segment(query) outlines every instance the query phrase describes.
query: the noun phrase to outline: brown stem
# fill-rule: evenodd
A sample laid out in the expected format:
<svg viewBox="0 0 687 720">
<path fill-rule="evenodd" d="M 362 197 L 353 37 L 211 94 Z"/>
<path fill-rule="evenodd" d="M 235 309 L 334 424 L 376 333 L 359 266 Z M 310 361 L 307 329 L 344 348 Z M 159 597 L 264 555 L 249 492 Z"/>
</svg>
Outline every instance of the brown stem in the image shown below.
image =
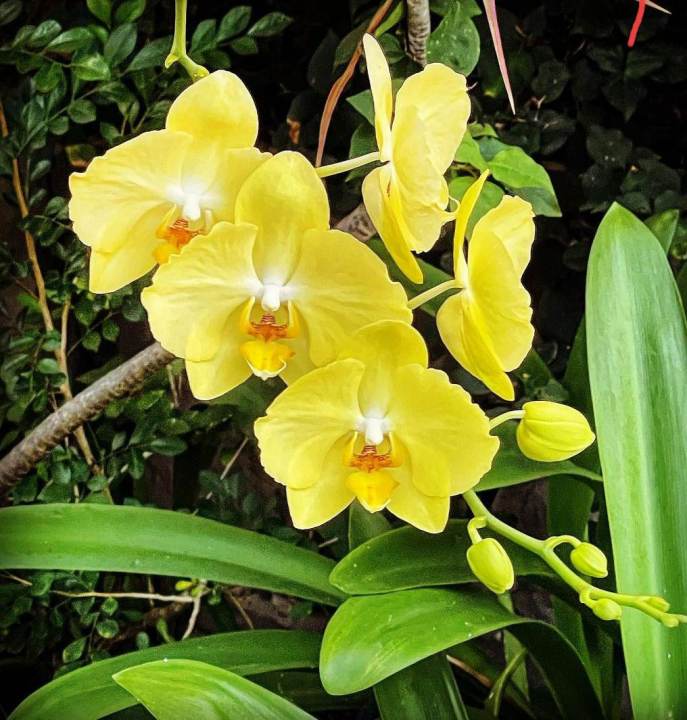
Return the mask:
<svg viewBox="0 0 687 720">
<path fill-rule="evenodd" d="M 408 53 L 413 60 L 423 67 L 427 64 L 427 42 L 430 34 L 431 26 L 430 9 L 429 0 L 406 0 L 407 16 L 407 36 L 408 44 L 407 49 Z"/>
<path fill-rule="evenodd" d="M 55 328 L 47 298 L 44 279 L 36 251 L 36 243 L 31 233 L 25 230 L 24 234 L 26 250 L 31 266 L 37 293 L 37 297 L 46 332 L 52 332 Z M 73 397 L 70 384 L 67 360 L 66 344 L 68 316 L 71 302 L 67 301 L 63 309 L 61 321 L 61 340 L 60 345 L 54 352 L 55 358 L 65 379 L 59 389 L 66 401 L 70 401 Z M 29 211 L 23 190 L 18 158 L 14 157 L 12 161 L 12 183 L 22 220 L 29 216 Z M 81 426 L 74 429 L 75 438 L 88 465 L 96 471 L 95 459 L 83 429 Z M 0 129 L 3 138 L 8 137 L 9 131 L 3 106 L 0 100 Z"/>
<path fill-rule="evenodd" d="M 315 166 L 319 167 L 322 160 L 327 134 L 333 113 L 346 86 L 353 76 L 357 64 L 362 54 L 362 40 L 357 46 L 343 73 L 333 84 L 325 103 L 320 124 Z M 365 33 L 372 33 L 380 24 L 392 5 L 392 0 L 385 0 L 373 16 L 366 29 Z"/>
<path fill-rule="evenodd" d="M 69 434 L 88 420 L 96 416 L 113 400 L 132 393 L 140 387 L 148 376 L 169 363 L 175 357 L 156 343 L 142 351 L 91 385 L 50 415 L 42 422 L 7 455 L 0 462 L 0 496 L 10 491 L 19 480 L 34 467 L 36 463 Z"/>
</svg>

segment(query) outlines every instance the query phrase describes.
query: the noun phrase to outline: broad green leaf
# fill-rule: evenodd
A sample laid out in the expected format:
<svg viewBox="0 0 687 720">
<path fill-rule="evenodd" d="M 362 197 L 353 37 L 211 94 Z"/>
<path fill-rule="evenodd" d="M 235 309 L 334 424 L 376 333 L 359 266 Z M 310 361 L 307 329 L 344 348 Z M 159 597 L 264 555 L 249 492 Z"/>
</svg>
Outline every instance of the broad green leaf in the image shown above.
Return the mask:
<svg viewBox="0 0 687 720">
<path fill-rule="evenodd" d="M 481 152 L 479 145 L 470 132 L 466 132 L 464 135 L 455 155 L 455 162 L 466 163 L 481 171 L 487 170 L 487 163 Z M 470 178 L 465 178 L 469 180 Z"/>
<path fill-rule="evenodd" d="M 84 27 L 79 28 L 73 28 L 62 33 L 56 37 L 47 45 L 46 50 L 52 52 L 69 53 L 79 48 L 84 47 L 94 41 L 94 37 L 90 31 Z"/>
<path fill-rule="evenodd" d="M 318 672 L 306 670 L 289 670 L 285 671 L 277 671 L 251 676 L 253 681 L 310 712 L 317 712 L 331 710 L 357 709 L 369 702 L 369 693 L 365 692 L 344 696 L 332 696 L 324 690 Z"/>
<path fill-rule="evenodd" d="M 91 13 L 98 19 L 105 24 L 109 24 L 111 14 L 112 6 L 111 0 L 86 0 L 87 6 Z"/>
<path fill-rule="evenodd" d="M 248 25 L 252 11 L 250 6 L 246 5 L 242 5 L 231 8 L 223 17 L 219 25 L 216 38 L 217 42 L 221 42 L 230 38 L 234 37 L 244 31 Z"/>
<path fill-rule="evenodd" d="M 521 197 L 532 204 L 535 214 L 553 217 L 560 217 L 561 213 L 551 181 L 546 170 L 525 153 L 520 147 L 512 146 L 499 151 L 488 162 L 488 166 L 495 180 L 501 183 Z"/>
<path fill-rule="evenodd" d="M 559 475 L 575 475 L 598 483 L 602 478 L 598 473 L 581 466 L 570 460 L 549 463 L 532 460 L 523 455 L 517 444 L 516 435 L 517 422 L 507 422 L 491 432 L 500 438 L 501 445 L 494 459 L 492 467 L 482 479 L 476 489 L 481 491 L 509 486 L 540 478 L 551 477 Z"/>
<path fill-rule="evenodd" d="M 320 637 L 313 633 L 294 630 L 256 630 L 217 634 L 207 637 L 197 638 L 121 655 L 115 658 L 100 661 L 63 675 L 42 687 L 23 701 L 10 716 L 12 720 L 94 720 L 134 705 L 136 700 L 112 680 L 112 675 L 127 668 L 158 660 L 184 658 L 213 664 L 241 675 L 250 675 L 294 668 L 317 668 L 320 642 Z"/>
<path fill-rule="evenodd" d="M 110 78 L 110 69 L 102 54 L 94 53 L 73 62 L 71 66 L 73 74 L 81 80 L 88 81 L 93 81 L 106 80 Z"/>
<path fill-rule="evenodd" d="M 90 100 L 84 99 L 79 99 L 70 104 L 67 110 L 69 117 L 76 123 L 83 124 L 94 121 L 96 118 L 96 107 Z"/>
<path fill-rule="evenodd" d="M 472 583 L 477 582 L 467 563 L 466 552 L 470 545 L 466 520 L 450 520 L 445 530 L 439 534 L 429 534 L 408 526 L 384 533 L 368 540 L 345 556 L 335 567 L 330 576 L 331 583 L 350 595 L 373 594 L 426 586 Z M 503 539 L 503 544 L 513 561 L 517 575 L 549 576 L 551 572 L 541 559 Z"/>
<path fill-rule="evenodd" d="M 278 34 L 287 28 L 293 22 L 293 18 L 283 13 L 275 11 L 267 14 L 258 20 L 248 31 L 248 35 L 255 37 L 269 37 Z"/>
<path fill-rule="evenodd" d="M 21 0 L 4 0 L 4 2 L 0 3 L 0 26 L 8 24 L 14 21 L 20 14 L 22 10 L 22 4 Z"/>
<path fill-rule="evenodd" d="M 440 655 L 436 655 L 406 668 L 377 684 L 374 688 L 375 697 L 382 720 L 394 720 L 400 715 L 417 720 L 467 720 L 464 707 L 451 669 L 446 658 Z M 381 513 L 369 513 L 356 502 L 352 504 L 349 510 L 349 546 L 351 550 L 389 530 L 391 526 Z"/>
<path fill-rule="evenodd" d="M 198 577 L 231 585 L 241 585 L 271 590 L 333 605 L 340 603 L 342 595 L 331 586 L 327 579 L 334 563 L 321 555 L 263 535 L 195 516 L 151 508 L 86 504 L 76 505 L 53 505 L 46 506 L 19 506 L 0 509 L 0 567 L 75 570 L 95 570 L 149 574 L 191 578 Z"/>
<path fill-rule="evenodd" d="M 136 44 L 137 36 L 136 26 L 131 23 L 126 23 L 116 28 L 109 37 L 105 44 L 103 53 L 106 61 L 110 66 L 114 67 L 122 63 L 133 51 Z"/>
<path fill-rule="evenodd" d="M 381 512 L 371 513 L 364 509 L 358 502 L 353 502 L 349 508 L 349 516 L 348 537 L 349 549 L 353 550 L 366 541 L 391 529 L 391 525 Z"/>
<path fill-rule="evenodd" d="M 115 11 L 115 22 L 118 24 L 130 23 L 135 21 L 142 15 L 145 10 L 146 4 L 146 0 L 124 0 Z"/>
<path fill-rule="evenodd" d="M 46 20 L 38 25 L 33 31 L 30 36 L 27 43 L 30 47 L 39 48 L 48 43 L 58 36 L 61 31 L 61 26 L 56 20 Z"/>
<path fill-rule="evenodd" d="M 469 590 L 416 589 L 386 594 L 351 598 L 340 607 L 330 621 L 325 631 L 320 659 L 320 672 L 324 686 L 331 694 L 346 694 L 370 687 L 402 669 L 449 647 L 496 630 L 508 629 L 527 649 L 547 682 L 557 706 L 561 718 L 574 720 L 602 717 L 602 711 L 583 664 L 571 644 L 553 626 L 513 615 L 500 604 L 495 597 L 479 591 Z"/>
<path fill-rule="evenodd" d="M 254 720 L 315 720 L 312 716 L 275 694 L 232 672 L 204 662 L 185 659 L 164 659 L 127 668 L 113 675 L 114 681 L 145 706 L 157 720 L 176 720 L 181 717 L 208 720 L 233 720 L 239 717 L 248 717 Z"/>
<path fill-rule="evenodd" d="M 34 78 L 36 89 L 40 92 L 45 93 L 49 92 L 58 86 L 62 82 L 64 82 L 64 72 L 62 68 L 58 63 L 48 62 L 43 65 Z"/>
<path fill-rule="evenodd" d="M 435 654 L 381 681 L 374 686 L 375 696 L 380 713 L 381 720 L 396 720 L 400 718 L 408 718 L 414 720 L 468 720 L 468 715 L 459 692 L 450 664 L 444 654 Z"/>
<path fill-rule="evenodd" d="M 645 220 L 645 224 L 649 228 L 659 241 L 666 254 L 669 250 L 677 230 L 680 218 L 680 211 L 676 209 L 670 209 L 653 215 Z"/>
<path fill-rule="evenodd" d="M 447 13 L 430 36 L 427 43 L 427 54 L 429 62 L 439 62 L 447 65 L 457 72 L 467 75 L 473 71 L 479 59 L 480 49 L 480 38 L 466 3 L 456 1 L 452 3 Z"/>
<path fill-rule="evenodd" d="M 683 309 L 663 247 L 643 224 L 627 210 L 614 203 L 602 221 L 593 244 L 587 280 L 587 347 L 591 386 L 610 528 L 613 541 L 617 584 L 620 592 L 662 595 L 680 611 L 686 612 L 687 586 L 687 519 L 685 515 L 684 473 L 687 462 L 687 446 L 684 436 L 687 420 L 687 333 Z M 687 717 L 687 695 L 683 690 L 687 672 L 687 645 L 684 628 L 669 630 L 647 616 L 626 610 L 620 625 L 635 718 Z"/>
<path fill-rule="evenodd" d="M 136 54 L 127 68 L 127 72 L 141 70 L 156 67 L 161 67 L 169 51 L 171 43 L 171 36 L 160 38 L 148 43 Z"/>
</svg>

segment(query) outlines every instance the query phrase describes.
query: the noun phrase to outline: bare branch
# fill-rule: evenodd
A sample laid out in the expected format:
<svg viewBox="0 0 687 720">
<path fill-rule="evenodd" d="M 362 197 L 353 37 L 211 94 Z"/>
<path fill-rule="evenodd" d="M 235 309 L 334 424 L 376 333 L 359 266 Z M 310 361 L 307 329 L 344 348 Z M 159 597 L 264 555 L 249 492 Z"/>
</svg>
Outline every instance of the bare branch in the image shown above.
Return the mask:
<svg viewBox="0 0 687 720">
<path fill-rule="evenodd" d="M 407 49 L 408 53 L 413 60 L 423 67 L 427 64 L 427 42 L 430 34 L 431 26 L 430 9 L 429 0 L 407 0 L 406 4 L 407 10 L 407 38 L 408 44 Z"/>
<path fill-rule="evenodd" d="M 39 461 L 67 435 L 88 420 L 96 416 L 113 400 L 131 394 L 140 387 L 148 376 L 171 362 L 174 356 L 155 343 L 142 351 L 97 381 L 63 405 L 44 420 L 6 456 L 0 462 L 0 497 L 8 492 L 18 483 L 22 476 L 29 472 Z"/>
</svg>

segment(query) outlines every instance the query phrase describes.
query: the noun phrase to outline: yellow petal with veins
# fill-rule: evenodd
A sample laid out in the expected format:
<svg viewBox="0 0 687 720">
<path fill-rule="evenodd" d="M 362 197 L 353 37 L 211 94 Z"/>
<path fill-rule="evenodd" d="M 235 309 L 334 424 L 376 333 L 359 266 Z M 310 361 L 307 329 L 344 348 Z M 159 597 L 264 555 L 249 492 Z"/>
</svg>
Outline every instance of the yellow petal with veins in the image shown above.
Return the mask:
<svg viewBox="0 0 687 720">
<path fill-rule="evenodd" d="M 118 289 L 149 272 L 156 265 L 155 253 L 161 241 L 156 235 L 156 230 L 166 213 L 164 206 L 158 206 L 141 216 L 131 236 L 131 242 L 127 242 L 112 252 L 102 252 L 93 247 L 90 252 L 89 269 L 89 290 L 95 293 L 109 293 Z"/>
<path fill-rule="evenodd" d="M 400 201 L 396 196 L 392 205 L 391 186 L 391 168 L 387 165 L 376 169 L 367 175 L 362 184 L 362 193 L 365 205 L 372 221 L 384 244 L 401 271 L 412 281 L 418 283 L 422 282 L 423 275 L 419 265 L 411 251 L 407 239 L 408 232 L 404 233 L 402 225 L 404 221 L 400 209 Z"/>
<path fill-rule="evenodd" d="M 340 460 L 346 440 L 341 440 L 331 448 L 323 461 L 318 481 L 307 488 L 299 489 L 291 486 L 287 487 L 286 493 L 289 510 L 294 526 L 300 529 L 309 529 L 324 524 L 340 513 L 352 502 L 355 497 L 353 493 L 346 485 L 346 478 L 350 473 L 350 469 L 341 464 Z"/>
<path fill-rule="evenodd" d="M 416 364 L 426 368 L 428 364 L 428 354 L 425 342 L 421 334 L 414 327 L 398 322 L 382 320 L 371 324 L 357 331 L 341 348 L 339 358 L 353 358 L 365 363 L 365 373 L 360 384 L 359 401 L 362 411 L 382 415 L 387 412 L 394 393 L 395 370 L 404 365 Z"/>
<path fill-rule="evenodd" d="M 309 352 L 309 336 L 307 326 L 301 322 L 298 335 L 289 341 L 288 345 L 292 349 L 294 354 L 289 360 L 286 367 L 280 374 L 281 378 L 288 386 L 304 375 L 317 367 L 311 360 Z"/>
<path fill-rule="evenodd" d="M 372 94 L 375 116 L 375 129 L 378 148 L 383 160 L 387 160 L 391 149 L 390 143 L 391 137 L 391 121 L 393 110 L 393 98 L 391 78 L 387 61 L 377 40 L 371 34 L 364 34 L 363 39 L 363 44 L 368 75 Z"/>
<path fill-rule="evenodd" d="M 253 269 L 252 256 L 256 233 L 255 227 L 248 225 L 232 225 L 228 223 L 218 223 L 208 235 L 197 237 L 156 272 L 151 286 L 143 290 L 141 300 L 147 311 L 152 334 L 167 350 L 178 356 L 197 362 L 212 360 L 222 345 L 226 345 L 225 320 L 254 294 L 259 282 Z"/>
<path fill-rule="evenodd" d="M 221 396 L 243 383 L 253 373 L 240 351 L 241 344 L 245 341 L 246 337 L 240 330 L 239 325 L 241 307 L 237 307 L 218 329 L 222 336 L 222 341 L 216 353 L 208 360 L 197 362 L 187 359 L 185 365 L 190 387 L 194 396 L 201 400 L 210 400 Z"/>
<path fill-rule="evenodd" d="M 468 283 L 467 266 L 464 250 L 464 243 L 469 220 L 474 208 L 478 201 L 482 189 L 489 175 L 488 170 L 481 173 L 480 177 L 466 190 L 456 214 L 454 233 L 453 255 L 454 275 L 462 287 L 466 287 Z"/>
<path fill-rule="evenodd" d="M 416 113 L 420 123 L 413 123 L 413 132 L 423 136 L 429 148 L 429 154 L 425 156 L 417 153 L 412 157 L 404 158 L 409 173 L 411 165 L 421 172 L 421 165 L 426 164 L 429 159 L 437 172 L 443 175 L 452 162 L 466 130 L 470 112 L 470 104 L 465 77 L 455 72 L 444 64 L 429 64 L 421 71 L 407 78 L 397 93 L 392 138 L 394 146 L 409 127 L 405 124 L 406 114 Z M 402 158 L 395 158 L 395 164 Z"/>
<path fill-rule="evenodd" d="M 213 144 L 194 141 L 183 161 L 182 172 L 185 187 L 192 190 L 197 188 L 202 197 L 200 203 L 202 211 L 208 210 L 212 213 L 213 221 L 218 222 L 224 220 L 234 223 L 236 199 L 243 185 L 252 173 L 272 156 L 268 153 L 264 153 L 253 147 L 226 149 Z"/>
<path fill-rule="evenodd" d="M 534 332 L 531 322 L 531 300 L 520 279 L 535 233 L 532 210 L 530 204 L 518 198 L 504 197 L 498 206 L 484 215 L 474 227 L 468 254 L 469 282 L 469 294 L 478 307 L 497 357 L 503 369 L 509 371 L 518 367 L 531 347 Z"/>
<path fill-rule="evenodd" d="M 222 70 L 218 70 L 187 87 L 172 103 L 167 118 L 166 125 L 167 129 L 184 131 L 208 143 L 218 143 L 225 148 L 243 148 L 252 146 L 256 141 L 258 130 L 258 118 L 256 106 L 244 83 L 233 73 Z"/>
<path fill-rule="evenodd" d="M 386 507 L 392 513 L 402 520 L 428 533 L 439 533 L 443 531 L 448 521 L 450 502 L 450 497 L 434 497 L 425 495 L 418 490 L 412 482 L 400 483 L 393 493 Z"/>
<path fill-rule="evenodd" d="M 485 214 L 475 226 L 469 246 L 467 291 L 447 299 L 437 314 L 437 324 L 444 343 L 461 365 L 503 398 L 512 400 L 514 396 L 513 388 L 505 373 L 518 367 L 530 349 L 534 333 L 531 321 L 530 297 L 519 279 L 534 236 L 534 226 L 530 204 L 514 198 L 504 198 L 498 207 Z"/>
<path fill-rule="evenodd" d="M 288 284 L 297 289 L 294 301 L 308 331 L 310 343 L 310 356 L 315 365 L 323 365 L 334 360 L 340 348 L 356 330 L 374 321 L 385 319 L 412 322 L 412 314 L 407 305 L 407 297 L 401 285 L 390 280 L 386 266 L 370 249 L 347 233 L 335 230 L 311 230 L 304 234 L 297 266 Z"/>
<path fill-rule="evenodd" d="M 402 444 L 409 458 L 412 471 L 412 482 L 416 489 L 425 495 L 439 497 L 460 493 L 475 486 L 490 467 L 499 445 L 498 439 L 489 435 L 489 422 L 479 407 L 471 401 L 469 394 L 460 387 L 451 383 L 444 372 L 415 365 L 407 365 L 396 370 L 394 378 L 395 391 L 388 412 L 388 418 L 394 435 Z"/>
<path fill-rule="evenodd" d="M 250 223 L 258 227 L 258 234 L 254 256 L 255 267 L 263 282 L 283 284 L 290 276 L 299 258 L 303 236 L 309 230 L 327 230 L 329 221 L 329 204 L 324 185 L 307 159 L 300 153 L 286 151 L 277 154 L 265 162 L 251 174 L 242 187 L 236 201 L 235 222 L 240 223 Z"/>
<path fill-rule="evenodd" d="M 498 206 L 489 211 L 477 224 L 473 233 L 473 243 L 479 243 L 482 233 L 490 233 L 498 237 L 510 255 L 517 278 L 521 277 L 530 260 L 532 246 L 535 236 L 534 214 L 530 203 L 518 197 L 510 196 L 504 196 Z"/>
<path fill-rule="evenodd" d="M 442 226 L 452 216 L 445 210 L 448 203 L 448 188 L 442 173 L 427 159 L 431 157 L 433 137 L 429 136 L 416 108 L 410 105 L 405 113 L 394 121 L 394 135 L 392 159 L 391 194 L 392 209 L 399 219 L 399 225 L 406 235 L 406 241 L 411 249 L 416 252 L 428 251 L 435 244 Z"/>
<path fill-rule="evenodd" d="M 478 307 L 465 292 L 450 297 L 443 303 L 437 314 L 437 326 L 444 344 L 460 364 L 473 375 L 481 380 L 490 390 L 506 400 L 513 401 L 515 396 L 512 383 L 500 363 L 492 344 L 487 324 L 482 317 Z"/>
<path fill-rule="evenodd" d="M 342 438 L 349 439 L 359 420 L 357 394 L 364 367 L 358 360 L 346 359 L 317 369 L 295 381 L 271 403 L 265 416 L 255 423 L 255 432 L 260 448 L 262 465 L 275 480 L 292 488 L 306 488 L 320 483 L 322 474 L 328 472 L 324 462 L 332 447 Z M 336 459 L 336 467 L 343 468 L 343 447 Z M 345 474 L 340 480 L 343 485 Z"/>
</svg>

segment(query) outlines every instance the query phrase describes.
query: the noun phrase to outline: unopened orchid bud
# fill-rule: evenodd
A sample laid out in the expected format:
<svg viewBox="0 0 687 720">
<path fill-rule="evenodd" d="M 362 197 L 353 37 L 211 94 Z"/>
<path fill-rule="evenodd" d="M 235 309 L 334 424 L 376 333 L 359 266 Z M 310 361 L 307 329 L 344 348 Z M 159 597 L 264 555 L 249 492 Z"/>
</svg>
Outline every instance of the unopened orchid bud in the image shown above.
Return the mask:
<svg viewBox="0 0 687 720">
<path fill-rule="evenodd" d="M 595 615 L 601 619 L 609 621 L 615 620 L 619 620 L 622 614 L 622 608 L 616 601 L 605 598 L 594 603 L 591 607 Z"/>
<path fill-rule="evenodd" d="M 496 594 L 501 594 L 513 587 L 514 581 L 514 570 L 510 559 L 502 545 L 496 539 L 490 538 L 479 540 L 467 550 L 467 560 L 472 571 L 479 581 Z"/>
<path fill-rule="evenodd" d="M 524 415 L 518 426 L 516 435 L 518 444 L 523 454 L 530 459 L 545 462 L 552 462 L 565 460 L 579 453 L 591 444 L 595 438 L 587 420 L 580 412 L 568 406 L 548 401 L 532 401 L 523 404 Z"/>
<path fill-rule="evenodd" d="M 570 559 L 574 567 L 580 572 L 588 576 L 596 578 L 605 578 L 608 574 L 608 565 L 606 557 L 602 551 L 591 543 L 583 542 L 571 551 Z"/>
<path fill-rule="evenodd" d="M 652 607 L 662 612 L 667 612 L 670 608 L 670 604 L 663 598 L 659 596 L 651 596 L 646 599 L 646 602 Z"/>
</svg>

